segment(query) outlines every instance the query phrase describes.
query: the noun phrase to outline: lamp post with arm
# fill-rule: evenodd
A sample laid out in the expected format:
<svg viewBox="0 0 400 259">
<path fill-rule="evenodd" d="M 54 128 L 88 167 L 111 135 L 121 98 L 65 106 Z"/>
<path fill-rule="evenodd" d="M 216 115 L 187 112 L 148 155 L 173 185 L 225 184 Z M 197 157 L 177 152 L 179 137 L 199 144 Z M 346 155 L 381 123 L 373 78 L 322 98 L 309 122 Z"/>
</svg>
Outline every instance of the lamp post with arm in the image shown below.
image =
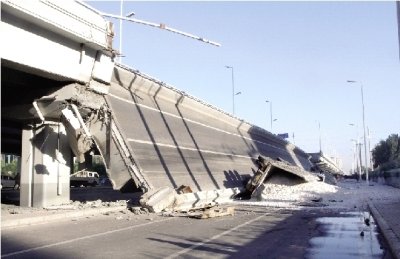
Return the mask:
<svg viewBox="0 0 400 259">
<path fill-rule="evenodd" d="M 360 82 L 359 82 L 361 90 L 362 111 L 363 127 L 364 136 L 363 137 L 364 143 L 364 147 L 365 165 L 365 169 L 366 179 L 367 187 L 369 184 L 368 168 L 367 151 L 366 135 L 365 118 L 365 110 L 364 103 L 363 88 L 363 84 Z M 348 83 L 358 83 L 357 81 L 351 80 L 347 80 Z"/>
<path fill-rule="evenodd" d="M 273 123 L 272 108 L 272 101 L 266 100 L 266 103 L 269 103 L 270 109 L 270 123 L 271 133 L 272 131 L 273 125 L 272 127 Z"/>
<path fill-rule="evenodd" d="M 232 78 L 231 83 L 232 81 L 232 112 L 234 116 L 235 114 L 235 95 L 238 95 L 242 93 L 240 92 L 235 93 L 234 76 L 234 68 L 231 66 L 225 66 L 226 68 L 231 69 L 231 74 Z"/>
</svg>

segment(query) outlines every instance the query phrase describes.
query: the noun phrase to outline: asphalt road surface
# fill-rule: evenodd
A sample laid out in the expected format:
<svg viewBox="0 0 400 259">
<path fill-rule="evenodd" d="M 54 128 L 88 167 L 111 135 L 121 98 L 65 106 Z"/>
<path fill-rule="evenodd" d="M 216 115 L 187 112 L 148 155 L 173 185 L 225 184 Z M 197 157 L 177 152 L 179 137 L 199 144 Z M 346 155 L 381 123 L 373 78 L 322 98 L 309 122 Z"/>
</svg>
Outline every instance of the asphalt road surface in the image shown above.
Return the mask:
<svg viewBox="0 0 400 259">
<path fill-rule="evenodd" d="M 282 209 L 258 206 L 251 206 L 235 203 L 235 215 L 209 219 L 196 219 L 185 216 L 171 217 L 152 214 L 144 214 L 136 215 L 128 210 L 83 218 L 71 218 L 63 221 L 5 229 L 1 230 L 1 257 L 8 258 L 164 258 L 312 258 L 380 258 L 391 259 L 390 253 L 379 251 L 379 247 L 386 247 L 386 243 L 379 245 L 375 237 L 373 224 L 371 224 L 371 231 L 367 230 L 360 218 L 344 220 L 344 217 L 351 217 L 352 213 L 345 209 L 325 207 L 300 207 L 296 209 Z M 83 201 L 92 200 L 114 201 L 124 199 L 138 200 L 137 194 L 124 194 L 106 187 L 71 188 L 71 200 Z M 2 190 L 2 198 L 13 204 L 18 202 L 18 190 Z M 320 222 L 327 222 L 327 218 L 340 224 L 327 225 Z M 360 237 L 361 228 L 367 231 L 365 237 Z"/>
<path fill-rule="evenodd" d="M 235 215 L 209 219 L 198 219 L 186 217 L 168 217 L 151 214 L 136 215 L 130 212 L 94 216 L 89 218 L 80 219 L 2 230 L 1 236 L 2 258 L 134 258 L 284 258 L 304 258 L 311 237 L 322 235 L 322 231 L 315 218 L 337 214 L 327 210 L 317 209 L 305 211 L 238 206 Z"/>
</svg>

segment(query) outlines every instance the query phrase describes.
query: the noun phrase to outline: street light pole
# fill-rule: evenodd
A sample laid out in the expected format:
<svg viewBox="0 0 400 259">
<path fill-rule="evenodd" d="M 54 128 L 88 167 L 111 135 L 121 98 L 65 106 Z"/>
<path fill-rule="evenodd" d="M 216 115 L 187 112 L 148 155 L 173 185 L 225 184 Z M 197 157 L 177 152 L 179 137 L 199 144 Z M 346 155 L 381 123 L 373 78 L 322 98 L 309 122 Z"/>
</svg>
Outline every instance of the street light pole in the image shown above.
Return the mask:
<svg viewBox="0 0 400 259">
<path fill-rule="evenodd" d="M 273 128 L 272 126 L 273 124 L 272 107 L 272 101 L 266 100 L 267 101 L 265 102 L 270 104 L 270 121 L 271 133 Z"/>
<path fill-rule="evenodd" d="M 362 109 L 363 126 L 364 138 L 363 136 L 364 142 L 364 150 L 365 162 L 365 166 L 366 182 L 368 186 L 369 184 L 368 168 L 367 151 L 366 132 L 365 121 L 365 113 L 364 102 L 363 89 L 363 85 L 360 81 L 361 91 Z M 357 83 L 357 81 L 349 80 L 346 81 L 349 83 Z"/>
<path fill-rule="evenodd" d="M 371 170 L 373 170 L 372 157 L 371 149 L 370 147 L 371 137 L 369 127 L 367 127 L 368 135 L 368 149 L 369 159 L 369 163 Z"/>
<path fill-rule="evenodd" d="M 318 121 L 319 135 L 319 147 L 320 153 L 322 153 L 322 149 L 321 138 L 321 132 L 320 121 Z"/>
<path fill-rule="evenodd" d="M 361 168 L 362 164 L 361 155 L 361 142 L 360 144 L 357 138 L 357 140 L 351 139 L 351 141 L 354 141 L 355 145 L 354 158 L 354 162 L 357 168 L 358 174 L 358 181 L 361 181 Z"/>
<path fill-rule="evenodd" d="M 225 66 L 226 68 L 231 69 L 232 81 L 232 107 L 233 115 L 235 115 L 235 94 L 234 79 L 234 68 L 231 66 Z"/>
<path fill-rule="evenodd" d="M 122 63 L 122 36 L 123 32 L 122 27 L 122 21 L 123 23 L 122 19 L 119 19 L 119 48 L 120 56 L 118 57 L 119 61 L 119 63 Z M 120 15 L 122 18 L 123 14 L 123 0 L 120 0 Z"/>
</svg>

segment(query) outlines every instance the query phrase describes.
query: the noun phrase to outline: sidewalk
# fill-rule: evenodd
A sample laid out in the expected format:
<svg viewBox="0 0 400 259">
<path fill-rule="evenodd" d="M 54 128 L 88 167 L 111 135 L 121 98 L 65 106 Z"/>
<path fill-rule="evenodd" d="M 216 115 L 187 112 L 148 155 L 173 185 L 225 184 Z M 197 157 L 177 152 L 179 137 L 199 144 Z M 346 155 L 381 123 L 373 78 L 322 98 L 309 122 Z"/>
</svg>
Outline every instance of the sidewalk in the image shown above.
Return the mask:
<svg viewBox="0 0 400 259">
<path fill-rule="evenodd" d="M 368 203 L 370 210 L 386 241 L 392 254 L 395 259 L 400 259 L 400 199 L 396 201 L 369 201 Z"/>
<path fill-rule="evenodd" d="M 122 201 L 121 202 L 111 203 L 107 206 L 94 204 L 90 207 L 82 208 L 70 205 L 39 209 L 40 208 L 22 208 L 18 206 L 8 205 L 2 204 L 1 215 L 1 227 L 2 229 L 32 225 L 52 222 L 56 221 L 76 219 L 84 217 L 88 217 L 103 214 L 107 215 L 109 214 L 121 212 L 126 212 L 128 208 L 126 202 Z"/>
<path fill-rule="evenodd" d="M 46 209 L 38 210 L 33 210 L 29 212 L 19 213 L 11 210 L 10 213 L 5 213 L 2 209 L 1 222 L 1 228 L 3 229 L 38 224 L 47 223 L 55 221 L 65 220 L 92 216 L 102 214 L 114 213 L 128 210 L 126 205 L 121 206 L 106 207 L 96 208 L 91 208 L 82 210 L 76 209 L 64 209 L 50 210 Z"/>
<path fill-rule="evenodd" d="M 71 188 L 71 203 L 63 205 L 47 208 L 35 208 L 21 207 L 14 204 L 19 204 L 19 190 L 2 190 L 1 219 L 1 229 L 37 224 L 65 220 L 72 220 L 101 214 L 110 215 L 127 212 L 128 201 L 130 201 L 129 206 L 136 206 L 141 193 L 123 193 L 114 190 L 108 186 L 101 186 L 94 188 Z"/>
</svg>

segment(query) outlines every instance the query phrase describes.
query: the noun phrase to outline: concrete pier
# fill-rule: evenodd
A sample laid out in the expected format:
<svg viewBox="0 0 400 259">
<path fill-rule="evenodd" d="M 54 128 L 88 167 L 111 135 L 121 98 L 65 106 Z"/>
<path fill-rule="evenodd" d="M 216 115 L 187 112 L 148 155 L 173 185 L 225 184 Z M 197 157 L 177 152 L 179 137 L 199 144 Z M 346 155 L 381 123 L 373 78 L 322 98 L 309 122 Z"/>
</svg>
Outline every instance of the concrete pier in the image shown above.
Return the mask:
<svg viewBox="0 0 400 259">
<path fill-rule="evenodd" d="M 21 162 L 21 177 L 20 206 L 33 207 L 44 207 L 61 204 L 69 202 L 70 188 L 69 183 L 71 154 L 65 130 L 62 124 L 56 125 L 46 125 L 33 129 L 24 129 L 22 135 L 22 140 L 23 146 Z"/>
</svg>

